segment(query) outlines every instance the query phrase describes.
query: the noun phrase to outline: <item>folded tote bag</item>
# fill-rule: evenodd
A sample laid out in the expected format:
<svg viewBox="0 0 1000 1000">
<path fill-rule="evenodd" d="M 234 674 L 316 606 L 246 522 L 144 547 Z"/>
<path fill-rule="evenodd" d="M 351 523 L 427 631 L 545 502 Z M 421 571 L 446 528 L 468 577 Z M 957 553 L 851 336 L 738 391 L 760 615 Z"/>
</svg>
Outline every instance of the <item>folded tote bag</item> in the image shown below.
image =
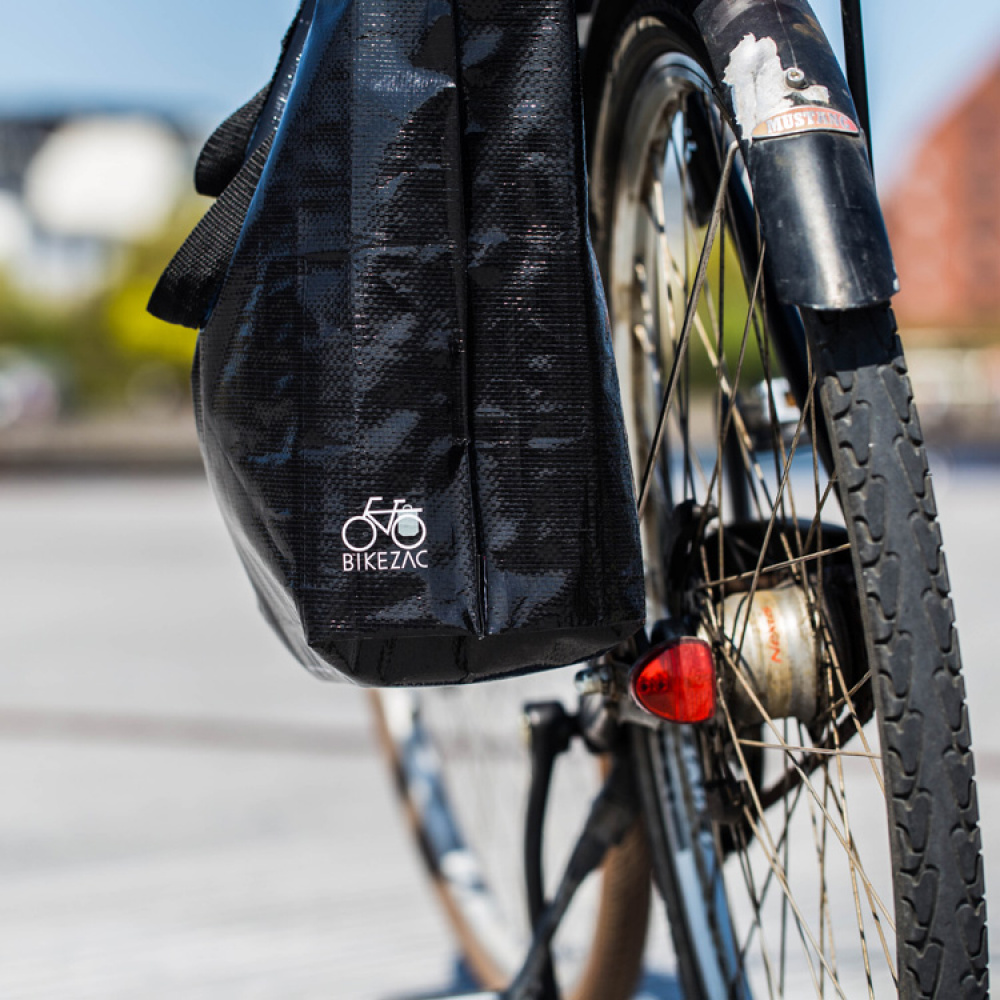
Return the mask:
<svg viewBox="0 0 1000 1000">
<path fill-rule="evenodd" d="M 306 0 L 285 40 L 282 58 L 271 84 L 220 127 L 201 153 L 195 182 L 218 199 L 166 270 L 149 305 L 155 315 L 201 329 L 193 376 L 196 418 L 209 479 L 266 617 L 300 661 L 320 676 L 382 686 L 455 683 L 562 665 L 595 655 L 633 633 L 643 621 L 644 592 L 635 505 L 603 294 L 589 243 L 574 9 L 566 0 Z"/>
</svg>

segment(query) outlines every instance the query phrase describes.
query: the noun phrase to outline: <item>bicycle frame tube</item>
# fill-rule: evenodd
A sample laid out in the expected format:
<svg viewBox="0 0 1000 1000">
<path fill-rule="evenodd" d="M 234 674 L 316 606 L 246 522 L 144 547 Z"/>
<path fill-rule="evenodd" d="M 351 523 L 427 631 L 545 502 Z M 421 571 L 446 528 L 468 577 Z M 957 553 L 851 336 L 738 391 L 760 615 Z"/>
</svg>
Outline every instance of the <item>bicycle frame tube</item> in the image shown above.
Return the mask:
<svg viewBox="0 0 1000 1000">
<path fill-rule="evenodd" d="M 807 0 L 676 0 L 678 12 L 691 16 L 700 33 L 747 165 L 778 296 L 784 304 L 823 310 L 843 310 L 886 302 L 899 289 L 863 134 L 847 82 Z M 591 31 L 595 46 L 585 56 L 585 97 L 593 94 L 592 76 L 601 64 L 601 45 L 630 0 L 600 0 Z"/>
</svg>

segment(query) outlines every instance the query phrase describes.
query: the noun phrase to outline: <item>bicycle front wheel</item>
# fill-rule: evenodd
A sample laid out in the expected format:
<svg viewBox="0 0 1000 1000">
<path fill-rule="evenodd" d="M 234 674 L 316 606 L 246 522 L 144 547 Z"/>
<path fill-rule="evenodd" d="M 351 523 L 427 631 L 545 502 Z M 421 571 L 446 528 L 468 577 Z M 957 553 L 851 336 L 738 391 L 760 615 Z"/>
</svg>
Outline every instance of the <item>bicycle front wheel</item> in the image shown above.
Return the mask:
<svg viewBox="0 0 1000 1000">
<path fill-rule="evenodd" d="M 970 739 L 948 586 L 924 449 L 898 340 L 887 308 L 826 315 L 799 313 L 776 302 L 754 212 L 753 195 L 696 31 L 669 3 L 651 0 L 634 8 L 617 39 L 597 123 L 591 173 L 598 253 L 609 294 L 616 356 L 636 479 L 645 487 L 642 526 L 649 621 L 669 620 L 711 642 L 719 668 L 717 717 L 699 728 L 672 727 L 637 738 L 656 878 L 666 901 L 686 997 L 986 997 L 985 906 Z"/>
</svg>

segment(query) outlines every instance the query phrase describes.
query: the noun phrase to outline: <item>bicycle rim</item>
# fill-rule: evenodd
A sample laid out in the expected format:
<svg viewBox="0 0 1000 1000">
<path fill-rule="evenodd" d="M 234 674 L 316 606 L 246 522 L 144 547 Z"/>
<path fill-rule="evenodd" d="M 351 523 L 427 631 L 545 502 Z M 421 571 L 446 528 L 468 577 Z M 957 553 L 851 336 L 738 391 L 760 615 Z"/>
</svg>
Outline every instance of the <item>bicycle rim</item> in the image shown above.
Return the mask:
<svg viewBox="0 0 1000 1000">
<path fill-rule="evenodd" d="M 897 996 L 936 996 L 940 978 L 925 994 L 910 966 L 898 973 L 897 949 L 909 963 L 915 926 L 927 932 L 928 920 L 912 920 L 915 893 L 900 905 L 901 837 L 890 846 L 888 813 L 904 837 L 920 837 L 919 817 L 899 804 L 910 773 L 900 756 L 933 751 L 934 739 L 874 703 L 885 682 L 871 683 L 881 635 L 872 608 L 943 591 L 936 571 L 911 566 L 901 584 L 889 559 L 869 558 L 872 505 L 844 520 L 835 467 L 845 479 L 859 442 L 847 404 L 836 402 L 829 387 L 838 377 L 828 357 L 813 359 L 796 316 L 773 302 L 745 172 L 691 35 L 674 28 L 663 4 L 649 3 L 621 33 L 598 125 L 594 166 L 599 249 L 610 299 L 616 356 L 636 479 L 648 489 L 642 520 L 649 620 L 682 621 L 712 644 L 719 670 L 716 720 L 700 728 L 670 728 L 637 737 L 655 868 L 668 909 L 687 997 Z M 961 721 L 939 721 L 940 747 L 964 751 L 967 786 L 942 808 L 974 849 L 977 843 L 967 734 Z M 955 882 L 944 895 L 983 918 L 981 880 Z M 892 385 L 877 406 L 888 441 L 905 435 Z M 881 382 L 902 371 L 892 346 L 871 347 Z M 963 949 L 950 974 L 956 993 L 975 965 Z M 912 512 L 890 497 L 879 511 L 886 521 Z M 953 690 L 961 715 L 961 683 Z M 662 430 L 661 451 L 649 457 Z"/>
</svg>

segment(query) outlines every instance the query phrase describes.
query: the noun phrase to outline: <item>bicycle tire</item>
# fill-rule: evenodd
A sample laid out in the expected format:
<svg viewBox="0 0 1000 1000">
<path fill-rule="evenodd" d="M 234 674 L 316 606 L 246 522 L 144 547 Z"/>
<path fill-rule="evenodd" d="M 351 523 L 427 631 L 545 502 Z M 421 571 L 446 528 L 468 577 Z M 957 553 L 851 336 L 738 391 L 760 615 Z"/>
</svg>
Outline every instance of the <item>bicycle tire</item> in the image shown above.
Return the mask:
<svg viewBox="0 0 1000 1000">
<path fill-rule="evenodd" d="M 379 742 L 390 765 L 407 821 L 468 970 L 483 989 L 502 990 L 511 982 L 527 952 L 530 934 L 522 889 L 524 882 L 521 848 L 530 763 L 521 723 L 521 708 L 526 702 L 564 696 L 573 689 L 572 669 L 466 686 L 371 692 Z M 553 955 L 559 982 L 566 1000 L 630 1000 L 640 977 L 650 905 L 650 866 L 643 827 L 638 823 L 619 846 L 611 850 L 596 881 L 585 884 L 554 944 Z M 600 767 L 580 743 L 557 761 L 545 829 L 545 872 L 557 878 L 600 783 Z"/>
<path fill-rule="evenodd" d="M 597 121 L 591 164 L 595 243 L 609 296 L 623 401 L 637 481 L 643 477 L 660 407 L 675 364 L 679 375 L 662 458 L 654 464 L 642 523 L 650 620 L 684 617 L 714 644 L 720 669 L 720 711 L 713 724 L 635 734 L 654 868 L 668 914 L 687 998 L 820 995 L 928 997 L 987 996 L 985 905 L 971 745 L 951 602 L 925 453 L 900 346 L 887 307 L 833 314 L 795 313 L 776 303 L 753 216 L 752 195 L 738 155 L 727 182 L 724 164 L 732 139 L 700 39 L 692 23 L 664 0 L 646 0 L 629 12 L 616 37 Z M 756 682 L 742 644 L 765 593 L 800 590 L 821 687 L 809 724 L 746 709 Z M 719 195 L 720 241 L 708 262 L 709 293 L 692 308 L 693 327 L 711 328 L 684 356 L 676 347 L 697 273 L 692 264 Z M 706 408 L 713 423 L 707 473 L 698 465 L 698 375 L 706 363 L 715 384 Z M 850 826 L 861 816 L 882 816 L 880 838 Z M 803 456 L 812 472 L 805 504 L 795 483 Z M 781 413 L 791 393 L 798 418 L 790 441 Z M 740 380 L 753 364 L 761 368 L 763 394 Z M 814 831 L 813 851 L 796 836 L 801 828 Z M 873 798 L 854 799 L 863 778 Z M 725 313 L 743 292 L 733 325 Z M 734 582 L 733 565 L 750 566 Z"/>
</svg>

